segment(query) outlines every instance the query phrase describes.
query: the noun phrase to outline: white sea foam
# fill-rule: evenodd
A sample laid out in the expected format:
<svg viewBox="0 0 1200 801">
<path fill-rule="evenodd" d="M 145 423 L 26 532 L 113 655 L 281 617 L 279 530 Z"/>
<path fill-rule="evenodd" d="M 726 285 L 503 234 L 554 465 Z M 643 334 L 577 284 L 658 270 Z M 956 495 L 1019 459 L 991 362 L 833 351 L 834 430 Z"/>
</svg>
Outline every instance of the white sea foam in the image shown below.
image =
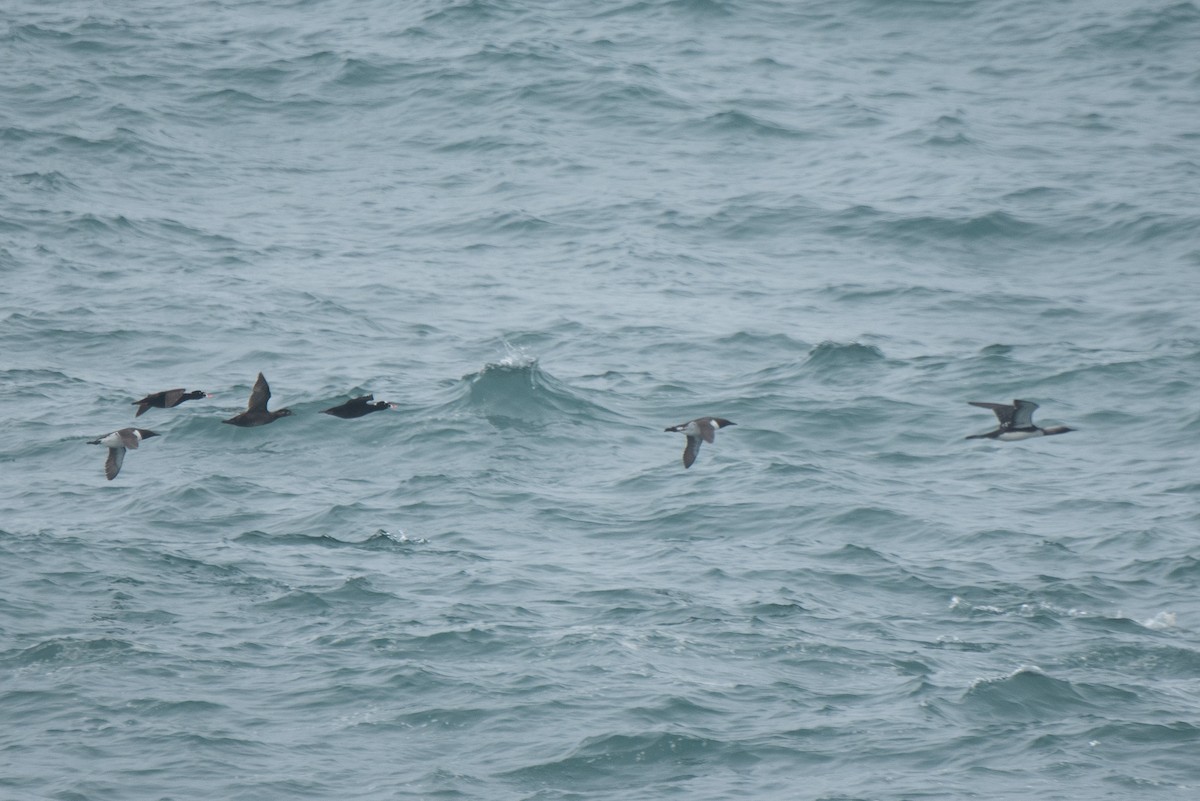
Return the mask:
<svg viewBox="0 0 1200 801">
<path fill-rule="evenodd" d="M 1142 621 L 1141 625 L 1147 628 L 1158 630 L 1173 628 L 1177 625 L 1177 617 L 1174 612 L 1166 611 L 1161 611 L 1149 619 Z"/>
</svg>

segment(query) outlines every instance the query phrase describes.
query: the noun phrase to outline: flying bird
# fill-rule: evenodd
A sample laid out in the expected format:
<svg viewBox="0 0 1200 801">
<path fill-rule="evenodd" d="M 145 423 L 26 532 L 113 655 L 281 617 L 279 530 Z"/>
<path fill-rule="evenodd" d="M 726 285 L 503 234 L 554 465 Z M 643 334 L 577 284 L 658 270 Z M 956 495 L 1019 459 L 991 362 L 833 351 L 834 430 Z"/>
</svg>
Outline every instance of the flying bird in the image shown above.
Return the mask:
<svg viewBox="0 0 1200 801">
<path fill-rule="evenodd" d="M 982 434 L 970 435 L 965 439 L 985 438 L 1006 441 L 1016 441 L 1036 437 L 1060 434 L 1075 430 L 1064 426 L 1056 426 L 1044 428 L 1032 424 L 1032 413 L 1040 407 L 1034 402 L 1015 399 L 1012 405 L 983 402 L 967 402 L 971 405 L 992 410 L 998 418 L 999 424 L 997 429 Z"/>
<path fill-rule="evenodd" d="M 134 428 L 123 428 L 92 441 L 87 444 L 105 445 L 109 450 L 105 465 L 106 478 L 111 481 L 117 476 L 121 469 L 127 449 L 137 449 L 142 440 L 160 435 L 155 432 L 149 430 Z"/>
<path fill-rule="evenodd" d="M 131 403 L 139 407 L 134 417 L 140 416 L 151 408 L 172 408 L 186 401 L 201 398 L 212 398 L 212 394 L 201 391 L 186 391 L 181 388 L 177 388 L 150 394 L 140 400 Z"/>
<path fill-rule="evenodd" d="M 684 433 L 688 439 L 683 455 L 683 463 L 685 468 L 690 467 L 695 461 L 702 442 L 714 443 L 715 431 L 724 427 L 736 424 L 726 419 L 711 417 L 703 417 L 671 427 L 666 428 L 665 431 L 670 432 Z"/>
<path fill-rule="evenodd" d="M 345 403 L 322 411 L 323 413 L 346 419 L 358 418 L 373 412 L 397 408 L 395 404 L 379 401 L 372 403 L 374 395 L 367 395 L 354 398 Z"/>
<path fill-rule="evenodd" d="M 267 411 L 267 403 L 271 396 L 269 385 L 260 371 L 249 398 L 247 410 L 222 422 L 242 427 L 252 427 L 268 424 L 281 417 L 288 416 L 294 414 L 288 409 L 281 409 L 274 411 Z"/>
</svg>

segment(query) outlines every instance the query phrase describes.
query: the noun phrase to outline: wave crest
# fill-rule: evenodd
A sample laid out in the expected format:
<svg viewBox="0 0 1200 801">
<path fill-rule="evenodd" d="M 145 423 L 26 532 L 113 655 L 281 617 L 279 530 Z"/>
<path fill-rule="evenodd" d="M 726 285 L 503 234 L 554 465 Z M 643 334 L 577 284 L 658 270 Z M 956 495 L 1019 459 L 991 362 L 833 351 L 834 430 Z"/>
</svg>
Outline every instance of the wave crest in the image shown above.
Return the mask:
<svg viewBox="0 0 1200 801">
<path fill-rule="evenodd" d="M 537 359 L 520 351 L 510 349 L 508 356 L 496 363 L 487 363 L 478 371 L 464 376 L 459 383 L 460 396 L 451 404 L 456 410 L 481 415 L 498 428 L 537 428 L 554 421 L 570 420 L 594 422 L 598 419 L 611 420 L 614 416 L 603 407 L 584 398 L 581 393 L 540 368 Z"/>
</svg>

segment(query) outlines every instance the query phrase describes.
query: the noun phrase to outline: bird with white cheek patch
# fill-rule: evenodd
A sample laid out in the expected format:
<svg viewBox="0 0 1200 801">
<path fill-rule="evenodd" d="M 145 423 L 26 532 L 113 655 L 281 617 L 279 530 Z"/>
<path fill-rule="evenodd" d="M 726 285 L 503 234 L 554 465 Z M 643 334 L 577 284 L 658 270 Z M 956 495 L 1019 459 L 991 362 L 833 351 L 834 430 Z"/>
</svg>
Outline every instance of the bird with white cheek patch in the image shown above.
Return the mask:
<svg viewBox="0 0 1200 801">
<path fill-rule="evenodd" d="M 714 443 L 715 433 L 718 429 L 736 424 L 726 419 L 713 417 L 702 417 L 678 425 L 666 428 L 665 431 L 669 432 L 684 433 L 688 439 L 683 455 L 684 468 L 690 467 L 695 461 L 702 442 Z"/>
<path fill-rule="evenodd" d="M 117 476 L 122 466 L 127 449 L 137 449 L 142 440 L 159 435 L 155 432 L 149 430 L 134 428 L 124 428 L 87 443 L 107 446 L 109 450 L 105 465 L 106 478 L 111 481 Z"/>
</svg>

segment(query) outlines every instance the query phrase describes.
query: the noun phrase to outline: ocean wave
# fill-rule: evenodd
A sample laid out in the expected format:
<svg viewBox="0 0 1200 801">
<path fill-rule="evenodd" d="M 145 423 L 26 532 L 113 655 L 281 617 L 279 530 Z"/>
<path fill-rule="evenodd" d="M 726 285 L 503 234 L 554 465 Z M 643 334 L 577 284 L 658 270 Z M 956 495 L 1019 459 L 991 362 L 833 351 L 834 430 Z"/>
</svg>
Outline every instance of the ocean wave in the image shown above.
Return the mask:
<svg viewBox="0 0 1200 801">
<path fill-rule="evenodd" d="M 602 406 L 587 399 L 578 391 L 541 369 L 536 359 L 515 350 L 499 362 L 489 363 L 476 372 L 463 376 L 457 387 L 458 397 L 446 407 L 451 411 L 482 415 L 498 428 L 516 428 L 539 427 L 554 422 L 572 421 L 589 424 L 615 420 L 615 415 Z"/>
<path fill-rule="evenodd" d="M 1136 246 L 1174 242 L 1193 243 L 1200 234 L 1200 216 L 1170 212 L 1151 212 L 1112 208 L 1108 209 L 1098 209 L 1090 216 L 1065 221 L 1077 229 L 1080 237 L 1092 242 L 1103 242 Z"/>
<path fill-rule="evenodd" d="M 779 138 L 790 140 L 801 140 L 813 138 L 817 135 L 741 111 L 732 110 L 717 113 L 704 119 L 703 123 L 712 132 L 740 137 L 748 136 Z"/>
<path fill-rule="evenodd" d="M 365 577 L 359 576 L 345 580 L 339 587 L 320 593 L 322 598 L 333 602 L 372 605 L 394 602 L 398 599 L 394 594 L 374 588 L 370 580 Z"/>
<path fill-rule="evenodd" d="M 478 242 L 479 238 L 499 236 L 516 239 L 558 230 L 571 230 L 571 227 L 528 212 L 517 210 L 496 211 L 489 210 L 467 217 L 452 218 L 443 223 L 435 226 L 430 230 L 438 235 L 471 238 L 469 247 L 483 247 L 486 243 Z"/>
<path fill-rule="evenodd" d="M 608 734 L 589 737 L 561 758 L 508 771 L 503 775 L 505 779 L 534 787 L 552 786 L 567 782 L 576 787 L 645 787 L 651 776 L 657 774 L 665 780 L 664 770 L 678 781 L 680 771 L 699 770 L 714 759 L 721 760 L 728 749 L 728 744 L 698 736 L 671 732 L 647 732 L 638 734 Z M 630 767 L 637 765 L 637 780 L 629 776 Z"/>
<path fill-rule="evenodd" d="M 1112 712 L 1112 706 L 1133 703 L 1138 700 L 1137 694 L 1117 687 L 1094 683 L 1075 682 L 1050 676 L 1036 666 L 1023 666 L 1002 677 L 976 679 L 961 699 L 961 703 L 973 713 L 1010 721 L 1044 721 L 1084 714 L 1106 714 Z"/>
<path fill-rule="evenodd" d="M 1075 32 L 1087 38 L 1088 46 L 1073 46 L 1069 52 L 1082 57 L 1093 58 L 1096 51 L 1108 54 L 1125 51 L 1160 55 L 1176 46 L 1190 47 L 1200 29 L 1200 9 L 1193 2 L 1178 2 L 1155 7 L 1128 7 L 1122 15 L 1112 14 L 1090 18 L 1087 26 Z"/>
<path fill-rule="evenodd" d="M 60 172 L 53 170 L 43 172 L 34 172 L 19 174 L 12 177 L 37 191 L 56 192 L 67 190 L 79 190 L 80 186 Z"/>
<path fill-rule="evenodd" d="M 763 193 L 732 197 L 716 211 L 706 215 L 685 215 L 673 209 L 660 213 L 658 227 L 670 230 L 674 229 L 698 232 L 710 238 L 725 240 L 751 239 L 794 231 L 797 225 L 820 217 L 822 213 L 807 198 L 797 195 L 780 195 Z"/>
<path fill-rule="evenodd" d="M 122 661 L 130 655 L 138 652 L 139 648 L 127 640 L 105 637 L 91 639 L 72 637 L 50 639 L 28 647 L 0 656 L 0 662 L 5 662 L 14 667 L 40 665 L 50 669 L 61 666 L 74 666 L 116 661 Z"/>
<path fill-rule="evenodd" d="M 836 236 L 855 235 L 875 240 L 917 242 L 922 243 L 939 242 L 959 244 L 969 244 L 1000 240 L 1022 243 L 1035 242 L 1047 232 L 1041 224 L 1026 220 L 1004 210 L 994 210 L 966 216 L 908 215 L 880 211 L 870 206 L 856 206 L 834 215 L 825 225 L 825 231 Z"/>
<path fill-rule="evenodd" d="M 853 380 L 857 381 L 861 380 L 863 371 L 877 369 L 887 361 L 879 347 L 855 342 L 841 343 L 827 341 L 819 344 L 810 351 L 804 362 L 804 368 L 811 375 L 825 379 Z"/>
<path fill-rule="evenodd" d="M 811 350 L 806 361 L 808 365 L 816 367 L 823 366 L 832 366 L 837 367 L 847 365 L 869 364 L 884 360 L 884 353 L 876 346 L 863 344 L 858 342 L 844 343 L 826 341 L 819 344 Z"/>
<path fill-rule="evenodd" d="M 310 534 L 288 533 L 272 534 L 256 530 L 247 531 L 234 537 L 232 541 L 243 545 L 260 546 L 297 546 L 340 549 L 359 549 L 393 551 L 408 549 L 414 546 L 428 544 L 427 540 L 420 538 L 410 538 L 403 532 L 395 533 L 382 529 L 378 529 L 364 539 L 355 540 L 345 539 L 329 534 Z"/>
<path fill-rule="evenodd" d="M 330 613 L 335 606 L 322 598 L 320 594 L 304 590 L 292 590 L 270 600 L 258 604 L 259 608 L 275 611 L 285 611 L 303 614 L 325 615 Z"/>
</svg>

